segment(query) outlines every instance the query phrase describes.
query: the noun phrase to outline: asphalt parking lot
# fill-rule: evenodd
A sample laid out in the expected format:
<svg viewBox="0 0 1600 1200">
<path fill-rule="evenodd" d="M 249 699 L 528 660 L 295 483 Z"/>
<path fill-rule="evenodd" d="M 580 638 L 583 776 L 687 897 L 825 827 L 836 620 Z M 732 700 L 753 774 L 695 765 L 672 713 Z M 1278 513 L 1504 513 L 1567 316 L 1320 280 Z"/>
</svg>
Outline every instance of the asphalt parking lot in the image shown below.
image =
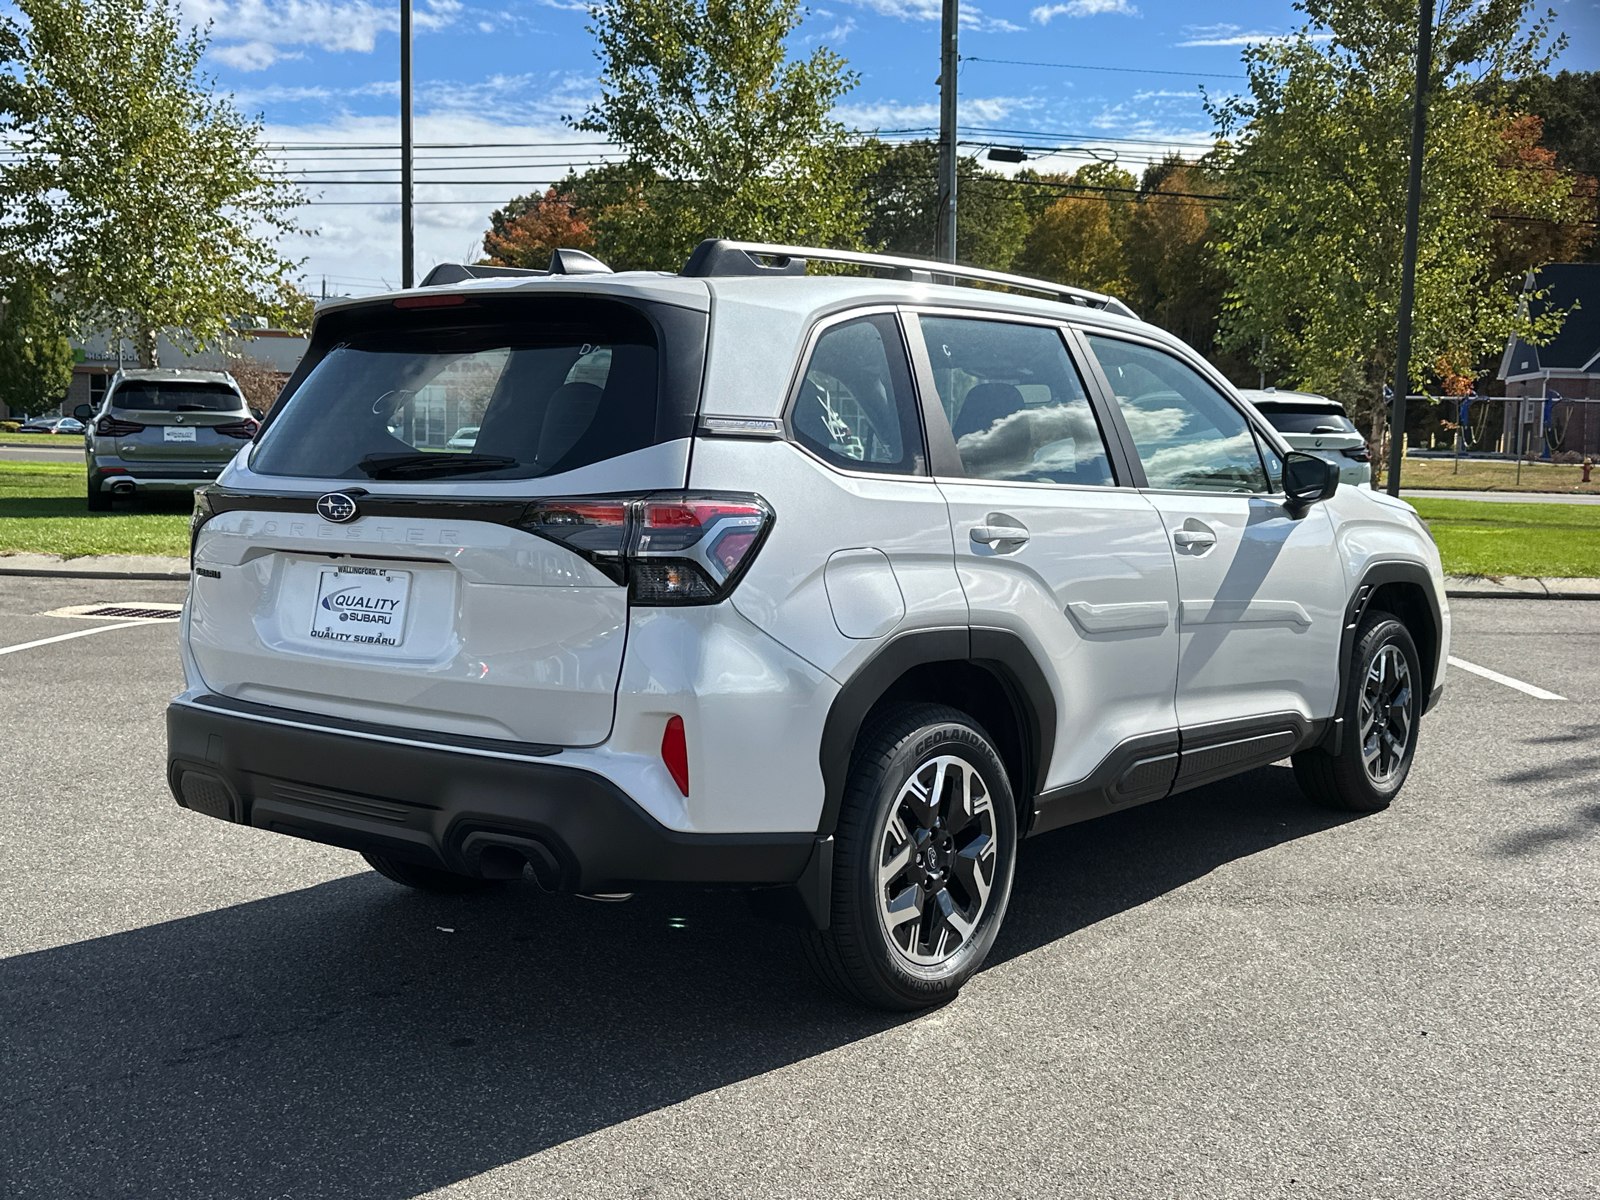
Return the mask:
<svg viewBox="0 0 1600 1200">
<path fill-rule="evenodd" d="M 164 703 L 180 686 L 171 623 L 137 625 L 5 653 L 7 647 L 108 624 L 37 615 L 66 604 L 181 600 L 181 585 L 0 577 L 0 1196 L 205 1198 L 600 1197 L 1595 1197 L 1600 1186 L 1600 603 L 1455 601 L 1455 655 L 1566 698 L 1547 702 L 1459 669 L 1430 719 L 1408 788 L 1391 811 L 1358 819 L 1311 808 L 1283 765 L 1026 843 L 1011 911 L 990 964 L 950 1007 L 914 1018 L 863 1013 L 812 984 L 786 930 L 758 922 L 735 895 L 666 893 L 615 904 L 539 896 L 528 886 L 468 899 L 426 897 L 387 883 L 352 854 L 214 821 L 176 808 L 164 786 Z"/>
</svg>

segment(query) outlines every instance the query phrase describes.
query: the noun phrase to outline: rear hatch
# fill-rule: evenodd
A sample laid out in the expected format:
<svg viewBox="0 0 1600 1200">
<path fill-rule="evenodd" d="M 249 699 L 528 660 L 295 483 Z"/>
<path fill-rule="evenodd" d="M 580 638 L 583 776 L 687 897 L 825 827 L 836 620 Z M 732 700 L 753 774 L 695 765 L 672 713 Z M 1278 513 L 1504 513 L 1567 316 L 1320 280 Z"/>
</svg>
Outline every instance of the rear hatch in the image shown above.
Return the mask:
<svg viewBox="0 0 1600 1200">
<path fill-rule="evenodd" d="M 1325 454 L 1360 448 L 1366 441 L 1354 424 L 1337 405 L 1287 401 L 1271 402 L 1257 401 L 1257 408 L 1292 448 Z"/>
<path fill-rule="evenodd" d="M 593 745 L 609 737 L 627 633 L 628 593 L 607 566 L 547 535 L 554 520 L 570 543 L 618 538 L 605 498 L 683 487 L 705 343 L 705 312 L 673 304 L 606 299 L 567 292 L 561 295 L 421 294 L 336 310 L 319 318 L 307 361 L 274 411 L 250 455 L 201 500 L 205 522 L 196 539 L 189 637 L 196 664 L 209 690 L 234 699 L 407 728 L 522 743 Z M 457 434 L 476 428 L 469 448 Z"/>
<path fill-rule="evenodd" d="M 256 426 L 240 395 L 222 383 L 128 379 L 112 393 L 111 404 L 99 426 L 112 431 L 111 436 L 98 439 L 103 454 L 107 451 L 130 463 L 180 469 L 203 464 L 217 469 L 231 459 L 253 434 Z"/>
</svg>

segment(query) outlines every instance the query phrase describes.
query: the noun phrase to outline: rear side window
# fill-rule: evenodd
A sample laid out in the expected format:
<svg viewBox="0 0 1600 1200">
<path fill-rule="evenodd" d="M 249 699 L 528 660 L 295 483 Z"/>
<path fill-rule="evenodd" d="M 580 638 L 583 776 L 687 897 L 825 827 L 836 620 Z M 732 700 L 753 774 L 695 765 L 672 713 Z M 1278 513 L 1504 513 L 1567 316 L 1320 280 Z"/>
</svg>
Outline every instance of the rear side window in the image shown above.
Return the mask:
<svg viewBox="0 0 1600 1200">
<path fill-rule="evenodd" d="M 263 435 L 251 467 L 261 474 L 341 479 L 524 478 L 558 474 L 648 447 L 656 442 L 659 359 L 655 330 L 642 313 L 613 302 L 573 300 L 554 305 L 547 300 L 522 305 L 511 320 L 504 305 L 494 312 L 444 308 L 399 314 L 387 323 L 368 312 L 366 328 L 327 349 Z"/>
<path fill-rule="evenodd" d="M 1115 485 L 1103 440 L 1079 376 L 1056 328 L 984 320 L 923 316 L 920 321 L 940 401 L 952 429 L 965 474 L 970 478 L 1098 486 Z"/>
<path fill-rule="evenodd" d="M 214 383 L 141 380 L 124 381 L 112 394 L 111 407 L 124 410 L 177 412 L 194 411 L 214 411 L 233 412 L 245 408 L 244 402 L 237 393 L 223 385 Z"/>
<path fill-rule="evenodd" d="M 791 413 L 791 425 L 798 440 L 826 461 L 846 469 L 906 474 L 922 472 L 921 434 L 905 348 L 895 318 L 887 313 L 854 319 L 828 328 L 816 342 Z"/>
</svg>

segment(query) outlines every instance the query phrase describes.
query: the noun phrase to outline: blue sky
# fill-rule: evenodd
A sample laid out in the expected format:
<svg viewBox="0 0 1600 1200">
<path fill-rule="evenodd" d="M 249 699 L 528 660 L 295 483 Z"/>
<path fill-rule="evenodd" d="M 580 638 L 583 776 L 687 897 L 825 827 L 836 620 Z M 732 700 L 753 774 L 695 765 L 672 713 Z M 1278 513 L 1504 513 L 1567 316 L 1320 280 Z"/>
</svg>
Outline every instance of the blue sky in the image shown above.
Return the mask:
<svg viewBox="0 0 1600 1200">
<path fill-rule="evenodd" d="M 1300 23 L 1289 2 L 1255 0 L 1226 4 L 1171 0 L 986 0 L 963 5 L 962 127 L 967 140 L 1089 147 L 1138 171 L 1150 157 L 1203 144 L 1208 128 L 1198 87 L 1221 93 L 1239 85 L 1239 49 L 1253 39 L 1286 33 Z M 182 0 L 189 18 L 212 24 L 207 66 L 247 112 L 262 114 L 287 163 L 315 180 L 301 221 L 315 234 L 285 247 L 301 258 L 311 290 L 360 294 L 397 284 L 399 269 L 397 188 L 392 145 L 398 139 L 398 8 L 365 0 Z M 434 263 L 475 257 L 489 212 L 512 196 L 548 184 L 572 166 L 601 160 L 605 148 L 562 124 L 595 94 L 597 64 L 579 0 L 416 0 L 417 141 L 448 144 L 419 151 L 418 274 Z M 797 53 L 823 43 L 847 57 L 862 79 L 838 115 L 861 128 L 913 129 L 937 124 L 939 0 L 816 0 L 795 39 Z M 1557 66 L 1600 69 L 1600 0 L 1555 0 L 1559 25 L 1573 42 Z M 1067 155 L 1043 166 L 1064 167 L 1081 156 Z M 1076 64 L 1073 68 L 1016 65 L 1020 62 Z"/>
</svg>

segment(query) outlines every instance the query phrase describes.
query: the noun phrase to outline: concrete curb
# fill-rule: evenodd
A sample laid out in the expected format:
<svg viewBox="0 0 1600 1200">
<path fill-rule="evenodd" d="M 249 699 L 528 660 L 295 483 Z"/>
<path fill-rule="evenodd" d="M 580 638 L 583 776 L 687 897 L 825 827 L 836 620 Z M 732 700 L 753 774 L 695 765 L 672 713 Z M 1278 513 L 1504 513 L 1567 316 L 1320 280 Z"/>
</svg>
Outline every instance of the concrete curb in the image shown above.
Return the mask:
<svg viewBox="0 0 1600 1200">
<path fill-rule="evenodd" d="M 13 554 L 0 556 L 0 576 L 185 582 L 189 577 L 188 559 L 163 556 L 130 556 L 98 555 L 68 559 L 46 554 Z"/>
<path fill-rule="evenodd" d="M 1600 579 L 1587 578 L 1463 576 L 1446 576 L 1446 595 L 1452 598 L 1550 599 L 1563 600 L 1600 600 Z"/>
</svg>

